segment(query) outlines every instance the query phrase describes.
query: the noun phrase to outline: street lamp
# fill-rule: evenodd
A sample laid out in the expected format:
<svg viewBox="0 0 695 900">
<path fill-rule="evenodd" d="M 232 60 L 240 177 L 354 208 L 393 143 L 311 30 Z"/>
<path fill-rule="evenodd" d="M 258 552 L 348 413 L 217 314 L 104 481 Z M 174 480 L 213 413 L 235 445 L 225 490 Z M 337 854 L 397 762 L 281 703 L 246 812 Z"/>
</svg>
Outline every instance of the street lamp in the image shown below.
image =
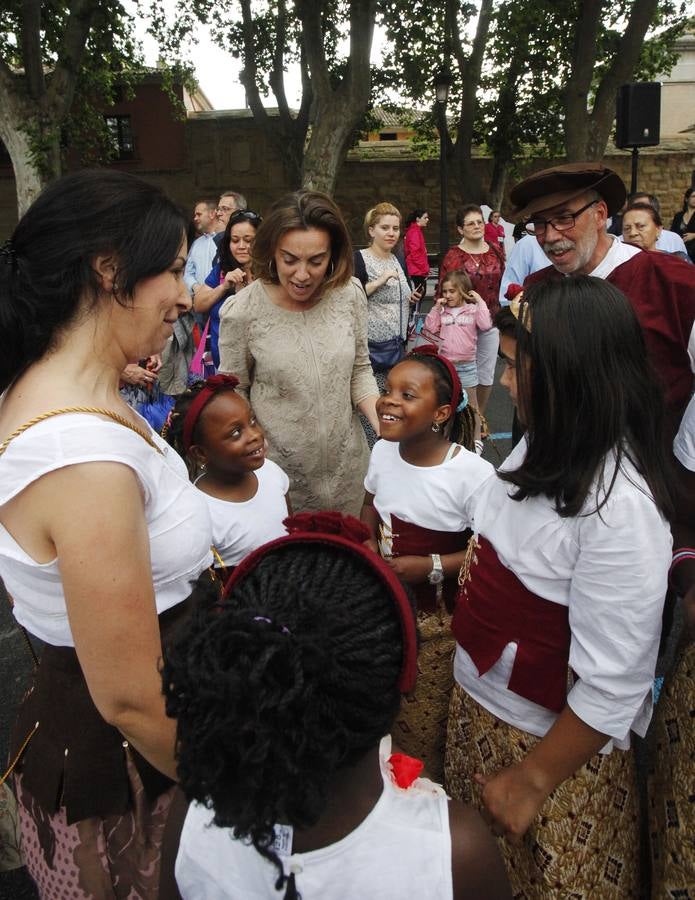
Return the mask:
<svg viewBox="0 0 695 900">
<path fill-rule="evenodd" d="M 448 247 L 447 196 L 447 164 L 446 160 L 447 140 L 447 129 L 446 108 L 451 79 L 448 69 L 442 67 L 435 76 L 434 83 L 439 125 L 438 123 L 440 142 L 440 246 L 439 261 L 440 273 L 443 259 Z"/>
</svg>

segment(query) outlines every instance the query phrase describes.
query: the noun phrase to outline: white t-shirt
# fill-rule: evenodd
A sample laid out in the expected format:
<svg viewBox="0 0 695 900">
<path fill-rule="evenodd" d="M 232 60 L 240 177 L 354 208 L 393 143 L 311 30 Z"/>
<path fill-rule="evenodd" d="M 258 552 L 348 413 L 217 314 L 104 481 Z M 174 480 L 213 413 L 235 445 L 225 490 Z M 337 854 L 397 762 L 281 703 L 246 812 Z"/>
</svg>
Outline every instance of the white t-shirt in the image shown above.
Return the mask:
<svg viewBox="0 0 695 900">
<path fill-rule="evenodd" d="M 364 488 L 374 496 L 374 506 L 384 523 L 390 527 L 392 513 L 404 521 L 432 530 L 459 532 L 471 526 L 467 504 L 471 496 L 485 480 L 494 475 L 494 466 L 462 447 L 456 455 L 441 464 L 429 467 L 415 466 L 402 459 L 398 443 L 381 439 L 373 446 Z"/>
<path fill-rule="evenodd" d="M 629 744 L 630 729 L 643 736 L 651 717 L 652 689 L 671 554 L 671 531 L 650 497 L 644 478 L 624 459 L 611 493 L 599 514 L 562 518 L 555 512 L 553 502 L 542 496 L 514 502 L 509 496 L 515 487 L 496 477 L 487 480 L 470 502 L 475 532 L 491 542 L 502 564 L 511 569 L 527 589 L 545 599 L 568 607 L 571 633 L 569 665 L 577 676 L 566 701 L 580 719 L 613 739 L 612 744 L 624 750 Z M 458 645 L 454 665 L 455 679 L 472 697 L 495 716 L 531 734 L 543 736 L 556 720 L 556 714 L 507 689 L 518 645 L 510 641 L 495 665 L 481 678 L 469 654 Z M 518 468 L 527 449 L 523 438 L 501 466 L 502 471 Z M 586 510 L 596 509 L 594 492 L 587 501 Z"/>
<path fill-rule="evenodd" d="M 74 413 L 55 416 L 33 426 L 12 441 L 0 459 L 0 505 L 7 502 L 43 475 L 66 466 L 96 461 L 121 463 L 133 470 L 141 486 L 148 531 L 156 607 L 158 615 L 185 599 L 191 592 L 191 584 L 212 561 L 210 516 L 202 495 L 190 483 L 185 465 L 177 453 L 142 420 L 142 428 L 163 452 L 159 453 L 138 434 L 121 425 L 94 415 Z M 63 591 L 58 559 L 39 564 L 23 550 L 4 527 L 0 524 L 0 573 L 13 600 L 15 617 L 30 633 L 54 646 L 74 646 Z M 98 614 L 98 598 L 95 598 L 95 614 Z"/>
<path fill-rule="evenodd" d="M 277 464 L 267 458 L 262 467 L 254 472 L 258 482 L 256 494 L 247 501 L 235 502 L 216 498 L 200 491 L 208 504 L 212 522 L 213 544 L 226 566 L 235 566 L 254 549 L 287 533 L 282 521 L 289 515 L 285 496 L 289 489 L 289 478 Z"/>
<path fill-rule="evenodd" d="M 295 871 L 297 889 L 304 900 L 346 900 L 356 898 L 378 898 L 382 900 L 400 900 L 404 897 L 452 900 L 451 842 L 447 798 L 442 788 L 422 777 L 405 790 L 393 784 L 388 764 L 390 736 L 381 741 L 380 758 L 384 789 L 374 808 L 352 832 L 340 841 L 315 851 L 281 856 L 285 872 Z M 185 819 L 175 866 L 177 884 L 183 900 L 276 900 L 283 896 L 274 888 L 278 870 L 245 841 L 234 839 L 232 830 L 212 825 L 213 811 L 198 803 L 192 803 Z"/>
</svg>

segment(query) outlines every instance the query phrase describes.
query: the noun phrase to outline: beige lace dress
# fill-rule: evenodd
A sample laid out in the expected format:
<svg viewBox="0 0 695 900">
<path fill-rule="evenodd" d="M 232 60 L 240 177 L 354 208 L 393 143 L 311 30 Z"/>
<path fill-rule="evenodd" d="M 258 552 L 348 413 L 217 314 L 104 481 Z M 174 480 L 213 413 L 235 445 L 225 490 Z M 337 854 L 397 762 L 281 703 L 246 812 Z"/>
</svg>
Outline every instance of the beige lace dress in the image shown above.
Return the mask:
<svg viewBox="0 0 695 900">
<path fill-rule="evenodd" d="M 358 516 L 364 493 L 363 483 L 369 460 L 368 447 L 355 409 L 362 400 L 378 393 L 367 351 L 367 299 L 359 283 L 353 278 L 346 286 L 332 290 L 313 307 L 304 312 L 288 311 L 274 304 L 261 281 L 256 281 L 226 301 L 220 312 L 220 371 L 237 375 L 265 432 L 270 456 L 290 477 L 290 497 L 294 511 L 333 509 Z"/>
</svg>

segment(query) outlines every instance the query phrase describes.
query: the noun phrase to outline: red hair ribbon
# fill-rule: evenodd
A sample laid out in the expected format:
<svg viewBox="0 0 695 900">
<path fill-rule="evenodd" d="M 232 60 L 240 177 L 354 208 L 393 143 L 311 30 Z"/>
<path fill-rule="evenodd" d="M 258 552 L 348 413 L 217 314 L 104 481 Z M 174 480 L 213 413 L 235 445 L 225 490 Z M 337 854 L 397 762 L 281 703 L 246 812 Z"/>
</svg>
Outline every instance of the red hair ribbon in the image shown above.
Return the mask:
<svg viewBox="0 0 695 900">
<path fill-rule="evenodd" d="M 452 394 L 450 402 L 452 407 L 452 416 L 455 415 L 462 397 L 462 388 L 459 376 L 453 363 L 445 357 L 439 354 L 438 348 L 433 345 L 425 345 L 418 348 L 406 357 L 415 357 L 419 355 L 433 356 L 439 359 L 446 367 L 449 372 L 452 382 Z"/>
<path fill-rule="evenodd" d="M 415 619 L 411 604 L 401 581 L 379 556 L 362 543 L 371 536 L 366 526 L 354 517 L 330 511 L 317 513 L 301 513 L 288 517 L 283 521 L 289 533 L 258 548 L 245 557 L 229 576 L 223 589 L 223 599 L 227 598 L 236 584 L 257 566 L 266 555 L 285 545 L 315 543 L 347 549 L 365 562 L 381 579 L 395 603 L 400 621 L 403 641 L 403 659 L 398 685 L 400 693 L 409 693 L 414 689 L 417 671 L 417 640 Z"/>
<path fill-rule="evenodd" d="M 509 301 L 514 300 L 516 296 L 520 293 L 524 291 L 523 286 L 517 283 L 510 283 L 507 288 L 505 292 L 505 298 Z"/>
<path fill-rule="evenodd" d="M 191 446 L 193 432 L 198 419 L 205 405 L 220 391 L 226 389 L 233 389 L 239 384 L 239 380 L 236 376 L 229 374 L 217 374 L 206 379 L 204 386 L 197 395 L 189 407 L 184 418 L 182 439 L 184 451 L 187 453 Z"/>
</svg>

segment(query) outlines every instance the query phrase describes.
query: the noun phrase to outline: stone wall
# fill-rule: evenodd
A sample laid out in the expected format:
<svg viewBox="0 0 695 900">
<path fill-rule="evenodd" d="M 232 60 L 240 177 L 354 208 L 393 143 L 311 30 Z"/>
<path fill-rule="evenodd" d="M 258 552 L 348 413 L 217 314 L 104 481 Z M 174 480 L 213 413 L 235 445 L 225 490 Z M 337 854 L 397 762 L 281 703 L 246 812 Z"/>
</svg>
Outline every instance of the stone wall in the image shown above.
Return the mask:
<svg viewBox="0 0 695 900">
<path fill-rule="evenodd" d="M 174 168 L 167 164 L 143 166 L 139 160 L 119 164 L 120 168 L 135 172 L 164 188 L 175 199 L 190 210 L 197 199 L 208 196 L 216 197 L 222 189 L 239 190 L 246 194 L 251 207 L 263 214 L 275 198 L 292 188 L 282 159 L 255 126 L 250 113 L 201 112 L 188 119 L 181 135 L 183 166 Z M 404 214 L 417 207 L 427 207 L 432 218 L 425 236 L 431 253 L 438 249 L 439 221 L 439 164 L 437 160 L 406 159 L 402 154 L 393 159 L 347 159 L 340 170 L 335 194 L 356 244 L 363 245 L 362 220 L 367 209 L 383 199 L 396 204 Z M 689 139 L 646 149 L 640 154 L 639 189 L 654 193 L 660 198 L 666 225 L 681 206 L 684 189 L 690 184 L 695 170 L 695 139 Z M 0 168 L 0 240 L 7 236 L 16 222 L 16 199 L 11 167 Z M 604 161 L 619 172 L 629 186 L 630 179 L 630 152 L 609 150 Z M 484 186 L 489 180 L 492 162 L 488 157 L 478 157 L 473 161 Z M 453 221 L 457 201 L 450 172 L 450 240 L 456 236 Z M 548 166 L 548 161 L 535 160 L 526 167 L 526 172 Z M 506 199 L 502 211 L 509 211 Z"/>
</svg>

